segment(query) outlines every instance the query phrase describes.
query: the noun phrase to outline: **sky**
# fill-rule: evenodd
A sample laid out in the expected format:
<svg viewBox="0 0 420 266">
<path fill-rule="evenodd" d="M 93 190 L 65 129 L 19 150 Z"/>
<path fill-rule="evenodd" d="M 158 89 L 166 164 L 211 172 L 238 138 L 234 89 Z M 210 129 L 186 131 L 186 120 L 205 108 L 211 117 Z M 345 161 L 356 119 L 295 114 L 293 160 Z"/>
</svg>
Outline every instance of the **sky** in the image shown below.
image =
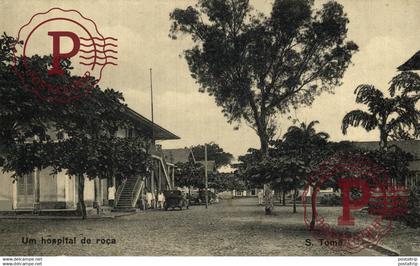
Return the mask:
<svg viewBox="0 0 420 266">
<path fill-rule="evenodd" d="M 0 5 L 0 30 L 16 37 L 20 27 L 28 22 L 32 15 L 38 12 L 43 12 L 53 7 L 78 10 L 85 16 L 95 21 L 100 32 L 105 36 L 111 36 L 118 39 L 118 66 L 106 66 L 99 84 L 102 88 L 113 88 L 122 92 L 128 105 L 146 117 L 151 118 L 149 69 L 153 68 L 154 108 L 154 121 L 179 136 L 180 140 L 161 141 L 164 148 L 179 148 L 213 141 L 219 144 L 224 150 L 237 156 L 245 153 L 249 147 L 259 148 L 259 141 L 255 132 L 243 123 L 238 130 L 233 130 L 233 125 L 228 124 L 211 96 L 198 92 L 199 87 L 191 76 L 186 62 L 182 55 L 183 51 L 192 46 L 192 41 L 186 36 L 173 41 L 168 36 L 170 26 L 169 13 L 175 8 L 184 8 L 196 2 L 188 0 L 141 0 L 85 1 L 75 0 L 71 1 L 1 0 Z M 344 76 L 342 85 L 335 89 L 335 94 L 321 94 L 310 107 L 301 108 L 289 114 L 293 118 L 303 122 L 318 120 L 317 130 L 328 132 L 334 141 L 347 140 L 357 141 L 378 140 L 378 131 L 367 132 L 360 128 L 351 128 L 345 136 L 340 131 L 342 117 L 350 110 L 363 107 L 355 104 L 354 90 L 358 84 L 371 84 L 387 93 L 388 82 L 399 72 L 395 69 L 420 49 L 420 1 L 414 0 L 338 0 L 344 7 L 350 21 L 348 28 L 348 39 L 357 43 L 359 48 Z M 270 12 L 272 1 L 254 0 L 252 4 L 258 11 Z M 283 135 L 292 122 L 285 117 L 279 117 L 279 127 L 278 136 Z M 315 6 L 320 7 L 324 1 L 315 0 Z"/>
</svg>

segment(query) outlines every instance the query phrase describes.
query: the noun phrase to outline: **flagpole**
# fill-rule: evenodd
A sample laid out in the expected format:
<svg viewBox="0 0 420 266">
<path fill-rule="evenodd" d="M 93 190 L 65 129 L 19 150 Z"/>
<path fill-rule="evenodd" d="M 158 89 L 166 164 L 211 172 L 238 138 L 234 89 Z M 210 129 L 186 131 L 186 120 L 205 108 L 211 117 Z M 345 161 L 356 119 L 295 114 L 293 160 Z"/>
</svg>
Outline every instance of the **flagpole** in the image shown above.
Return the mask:
<svg viewBox="0 0 420 266">
<path fill-rule="evenodd" d="M 155 140 L 154 123 L 154 115 L 153 98 L 153 91 L 152 74 L 152 68 L 149 69 L 150 73 L 150 82 L 151 100 L 151 112 L 152 130 L 152 141 L 153 145 L 155 144 Z"/>
<path fill-rule="evenodd" d="M 204 148 L 205 155 L 204 153 L 205 159 L 205 202 L 206 200 L 205 205 L 207 210 L 208 206 L 208 171 L 207 154 L 207 144 L 204 144 Z"/>
</svg>

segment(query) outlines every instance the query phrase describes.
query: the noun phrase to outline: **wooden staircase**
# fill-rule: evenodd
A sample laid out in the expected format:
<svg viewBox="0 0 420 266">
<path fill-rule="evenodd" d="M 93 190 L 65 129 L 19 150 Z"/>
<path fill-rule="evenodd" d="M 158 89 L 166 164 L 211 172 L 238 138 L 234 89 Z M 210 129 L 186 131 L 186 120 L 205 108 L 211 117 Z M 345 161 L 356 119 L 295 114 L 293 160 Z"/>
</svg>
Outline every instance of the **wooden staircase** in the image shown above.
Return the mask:
<svg viewBox="0 0 420 266">
<path fill-rule="evenodd" d="M 169 175 L 167 165 L 164 154 L 161 152 L 160 151 L 160 156 L 152 155 L 152 159 L 153 158 L 157 160 L 159 165 L 158 167 L 161 167 L 162 170 L 165 178 L 167 187 L 165 189 L 174 190 L 171 178 Z"/>
<path fill-rule="evenodd" d="M 133 177 L 129 178 L 119 186 L 116 196 L 115 207 L 113 211 L 136 211 L 136 204 L 138 200 L 142 190 L 144 189 L 144 181 L 142 177 Z"/>
</svg>

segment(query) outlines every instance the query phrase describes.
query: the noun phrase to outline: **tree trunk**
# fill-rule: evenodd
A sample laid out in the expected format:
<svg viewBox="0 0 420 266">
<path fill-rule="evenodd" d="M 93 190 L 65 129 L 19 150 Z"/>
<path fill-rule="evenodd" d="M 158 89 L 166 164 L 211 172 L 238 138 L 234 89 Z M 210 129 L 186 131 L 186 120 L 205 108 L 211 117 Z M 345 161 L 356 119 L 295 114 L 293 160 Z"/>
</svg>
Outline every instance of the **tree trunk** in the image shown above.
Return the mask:
<svg viewBox="0 0 420 266">
<path fill-rule="evenodd" d="M 282 191 L 280 190 L 278 191 L 279 195 L 278 193 L 279 204 L 282 204 Z"/>
<path fill-rule="evenodd" d="M 78 210 L 82 218 L 82 219 L 86 219 L 87 216 L 86 207 L 84 200 L 84 187 L 85 179 L 83 175 L 79 175 L 78 178 Z"/>
<path fill-rule="evenodd" d="M 273 211 L 274 207 L 274 205 L 271 185 L 269 184 L 265 184 L 264 187 L 264 194 L 265 210 L 265 214 L 267 215 L 271 215 Z"/>
<path fill-rule="evenodd" d="M 286 206 L 286 192 L 284 189 L 282 192 L 282 205 L 285 206 Z"/>
<path fill-rule="evenodd" d="M 296 200 L 297 194 L 298 192 L 296 188 L 293 193 L 293 213 L 294 213 L 298 212 L 296 210 Z"/>
<path fill-rule="evenodd" d="M 386 151 L 387 150 L 388 142 L 388 133 L 387 133 L 385 128 L 383 127 L 381 127 L 380 130 L 380 150 Z"/>
<path fill-rule="evenodd" d="M 271 182 L 264 184 L 264 194 L 265 210 L 265 214 L 270 216 L 273 212 L 274 205 L 273 201 L 274 199 L 272 194 L 272 190 L 271 186 L 272 186 Z M 264 130 L 266 129 L 262 129 L 260 127 L 258 131 L 259 133 L 260 143 L 261 147 L 260 151 L 261 153 L 262 159 L 269 157 L 268 148 L 269 140 L 265 131 Z"/>
<path fill-rule="evenodd" d="M 310 230 L 314 230 L 315 226 L 315 221 L 317 216 L 316 209 L 316 197 L 317 189 L 316 191 L 315 187 L 312 187 L 311 203 L 312 211 L 312 218 L 310 224 Z"/>
</svg>

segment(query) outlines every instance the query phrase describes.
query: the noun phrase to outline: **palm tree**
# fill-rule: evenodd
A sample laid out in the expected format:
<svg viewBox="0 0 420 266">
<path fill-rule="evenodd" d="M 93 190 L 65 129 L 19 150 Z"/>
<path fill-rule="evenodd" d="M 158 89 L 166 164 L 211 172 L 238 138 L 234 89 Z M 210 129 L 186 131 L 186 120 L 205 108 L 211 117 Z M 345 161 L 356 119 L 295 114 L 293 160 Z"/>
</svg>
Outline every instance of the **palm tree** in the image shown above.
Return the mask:
<svg viewBox="0 0 420 266">
<path fill-rule="evenodd" d="M 319 121 L 315 120 L 307 124 L 305 122 L 301 122 L 299 126 L 290 126 L 287 131 L 283 137 L 283 144 L 288 145 L 301 146 L 299 147 L 304 148 L 310 145 L 319 144 L 326 141 L 329 137 L 329 134 L 324 132 L 316 132 L 315 128 L 314 128 L 316 124 L 319 124 Z"/>
<path fill-rule="evenodd" d="M 387 150 L 388 140 L 394 133 L 394 136 L 405 132 L 404 138 L 408 138 L 407 133 L 408 131 L 412 137 L 418 137 L 420 132 L 419 123 L 420 115 L 420 111 L 416 108 L 416 104 L 419 99 L 420 85 L 420 76 L 412 72 L 403 72 L 392 79 L 389 90 L 391 97 L 385 97 L 383 93 L 372 85 L 359 85 L 354 92 L 356 95 L 356 103 L 361 103 L 367 105 L 369 111 L 364 111 L 359 109 L 353 110 L 346 114 L 342 121 L 342 131 L 345 135 L 349 126 L 362 126 L 365 130 L 370 131 L 378 128 L 380 132 L 380 150 Z"/>
<path fill-rule="evenodd" d="M 318 151 L 324 147 L 328 142 L 329 134 L 322 132 L 316 132 L 314 126 L 320 122 L 318 121 L 312 121 L 308 124 L 303 122 L 298 126 L 291 126 L 284 135 L 281 145 L 283 149 L 286 153 L 289 159 L 294 158 L 298 161 L 295 162 L 301 162 L 300 164 L 296 163 L 293 168 L 293 164 L 288 165 L 293 169 L 289 169 L 289 175 L 284 178 L 289 187 L 293 189 L 293 213 L 296 213 L 296 198 L 298 195 L 298 188 L 303 185 L 303 184 L 307 178 L 306 174 L 308 169 L 313 165 Z"/>
</svg>

